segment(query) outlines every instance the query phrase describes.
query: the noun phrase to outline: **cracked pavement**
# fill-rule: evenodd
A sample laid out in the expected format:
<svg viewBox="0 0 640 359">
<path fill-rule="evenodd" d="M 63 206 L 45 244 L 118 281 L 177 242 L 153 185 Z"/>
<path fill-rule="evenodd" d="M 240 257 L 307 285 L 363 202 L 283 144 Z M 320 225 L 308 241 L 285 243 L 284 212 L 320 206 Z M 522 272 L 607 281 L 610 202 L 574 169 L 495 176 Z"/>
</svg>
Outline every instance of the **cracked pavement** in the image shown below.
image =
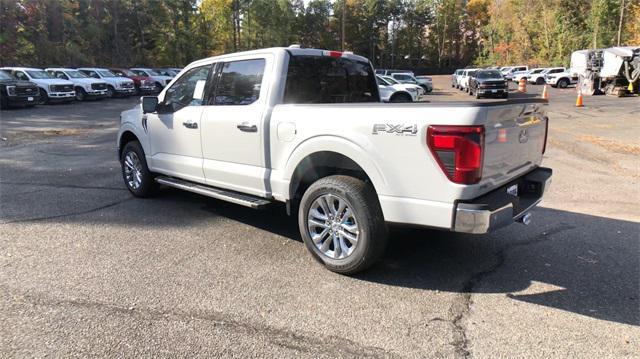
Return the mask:
<svg viewBox="0 0 640 359">
<path fill-rule="evenodd" d="M 258 357 L 333 358 L 344 357 L 461 358 L 634 357 L 640 350 L 640 224 L 637 147 L 640 99 L 586 98 L 587 108 L 580 112 L 570 106 L 573 93 L 552 90 L 550 143 L 544 165 L 554 168 L 554 183 L 529 226 L 513 225 L 487 236 L 461 235 L 422 229 L 393 228 L 388 252 L 380 264 L 353 278 L 324 271 L 307 253 L 297 233 L 295 220 L 286 216 L 282 205 L 260 212 L 168 188 L 151 200 L 133 199 L 123 186 L 114 150 L 119 111 L 134 106 L 136 99 L 121 99 L 1 111 L 0 132 L 7 140 L 0 143 L 0 323 L 0 357 Z M 446 77 L 436 78 L 436 100 L 467 99 L 445 87 Z"/>
</svg>

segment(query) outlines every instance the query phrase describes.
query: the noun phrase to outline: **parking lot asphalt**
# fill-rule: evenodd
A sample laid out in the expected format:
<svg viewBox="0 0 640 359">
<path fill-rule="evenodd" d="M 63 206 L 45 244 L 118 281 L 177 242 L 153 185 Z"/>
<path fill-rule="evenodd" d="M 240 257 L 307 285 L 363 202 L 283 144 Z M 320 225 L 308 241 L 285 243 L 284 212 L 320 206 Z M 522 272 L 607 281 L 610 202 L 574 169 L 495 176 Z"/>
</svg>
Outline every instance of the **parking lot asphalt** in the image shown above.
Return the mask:
<svg viewBox="0 0 640 359">
<path fill-rule="evenodd" d="M 548 112 L 551 119 L 548 149 L 543 164 L 554 169 L 553 187 L 534 214 L 531 226 L 513 225 L 489 235 L 473 236 L 418 229 L 393 228 L 389 247 L 383 261 L 365 273 L 350 278 L 323 270 L 308 254 L 298 234 L 296 224 L 279 205 L 260 212 L 168 188 L 152 199 L 135 199 L 125 190 L 114 150 L 119 112 L 137 104 L 137 99 L 119 99 L 0 111 L 0 323 L 0 357 L 174 357 L 285 357 L 530 358 L 566 357 L 585 358 L 632 358 L 640 352 L 640 144 L 640 98 L 585 97 L 586 108 L 574 108 L 575 89 L 552 89 Z M 469 100 L 469 96 L 447 86 L 448 77 L 435 76 L 435 92 L 425 97 L 427 101 Z M 537 96 L 542 87 L 529 85 L 529 93 L 511 97 Z"/>
</svg>

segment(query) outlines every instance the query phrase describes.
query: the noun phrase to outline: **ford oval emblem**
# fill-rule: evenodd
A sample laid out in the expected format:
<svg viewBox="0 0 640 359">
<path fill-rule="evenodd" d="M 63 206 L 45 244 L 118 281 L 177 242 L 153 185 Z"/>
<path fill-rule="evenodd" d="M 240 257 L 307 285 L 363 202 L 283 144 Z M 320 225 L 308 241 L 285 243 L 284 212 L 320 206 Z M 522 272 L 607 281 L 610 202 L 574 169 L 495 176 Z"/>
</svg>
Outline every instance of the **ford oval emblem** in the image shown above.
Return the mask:
<svg viewBox="0 0 640 359">
<path fill-rule="evenodd" d="M 518 138 L 520 143 L 525 143 L 527 142 L 529 137 L 528 133 L 526 129 L 524 129 L 520 131 L 519 136 Z"/>
</svg>

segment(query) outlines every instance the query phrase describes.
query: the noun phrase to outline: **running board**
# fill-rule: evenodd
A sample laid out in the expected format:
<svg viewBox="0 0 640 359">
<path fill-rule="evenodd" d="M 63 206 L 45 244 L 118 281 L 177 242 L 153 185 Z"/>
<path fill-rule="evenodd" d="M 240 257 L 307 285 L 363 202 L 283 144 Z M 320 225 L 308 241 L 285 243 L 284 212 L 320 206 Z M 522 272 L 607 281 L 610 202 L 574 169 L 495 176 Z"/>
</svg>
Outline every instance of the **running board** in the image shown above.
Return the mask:
<svg viewBox="0 0 640 359">
<path fill-rule="evenodd" d="M 261 208 L 271 203 L 269 200 L 262 198 L 230 191 L 203 185 L 171 177 L 160 176 L 155 178 L 155 181 L 160 184 L 188 191 L 202 195 L 237 204 L 256 209 Z"/>
</svg>

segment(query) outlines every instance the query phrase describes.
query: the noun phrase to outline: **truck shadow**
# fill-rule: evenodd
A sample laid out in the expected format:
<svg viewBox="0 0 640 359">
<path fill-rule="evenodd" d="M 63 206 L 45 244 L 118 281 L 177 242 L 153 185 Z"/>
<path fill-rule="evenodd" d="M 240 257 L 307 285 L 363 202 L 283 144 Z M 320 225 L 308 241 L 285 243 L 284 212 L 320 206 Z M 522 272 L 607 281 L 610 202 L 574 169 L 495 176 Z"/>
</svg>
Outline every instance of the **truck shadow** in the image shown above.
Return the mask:
<svg viewBox="0 0 640 359">
<path fill-rule="evenodd" d="M 478 294 L 502 294 L 511 299 L 554 308 L 599 319 L 640 326 L 639 298 L 640 250 L 640 227 L 638 223 L 544 208 L 537 208 L 533 226 L 512 225 L 490 235 L 474 236 L 425 229 L 395 228 L 391 231 L 389 247 L 381 262 L 365 272 L 357 275 L 353 279 L 394 286 L 426 290 Z M 260 212 L 216 201 L 206 208 L 216 214 L 301 242 L 296 220 L 284 214 L 284 207 Z"/>
</svg>

